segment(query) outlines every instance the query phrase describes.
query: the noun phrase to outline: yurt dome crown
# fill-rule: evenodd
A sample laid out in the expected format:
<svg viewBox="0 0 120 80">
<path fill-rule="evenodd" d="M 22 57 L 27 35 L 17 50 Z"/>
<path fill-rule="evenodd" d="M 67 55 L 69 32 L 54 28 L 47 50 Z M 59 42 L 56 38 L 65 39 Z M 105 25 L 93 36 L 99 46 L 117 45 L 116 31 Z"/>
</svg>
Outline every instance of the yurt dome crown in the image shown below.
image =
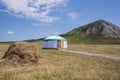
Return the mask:
<svg viewBox="0 0 120 80">
<path fill-rule="evenodd" d="M 66 39 L 62 37 L 55 34 L 52 34 L 52 35 L 44 39 L 45 41 L 50 40 L 62 40 L 66 41 Z"/>
</svg>

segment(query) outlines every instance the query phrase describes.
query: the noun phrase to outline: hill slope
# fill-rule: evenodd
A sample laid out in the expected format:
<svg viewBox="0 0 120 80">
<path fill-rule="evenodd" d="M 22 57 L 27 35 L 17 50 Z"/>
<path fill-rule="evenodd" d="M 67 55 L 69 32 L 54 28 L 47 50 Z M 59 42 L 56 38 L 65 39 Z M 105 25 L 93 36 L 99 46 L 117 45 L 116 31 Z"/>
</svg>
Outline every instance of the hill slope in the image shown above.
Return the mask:
<svg viewBox="0 0 120 80">
<path fill-rule="evenodd" d="M 120 28 L 117 26 L 111 23 L 104 20 L 97 20 L 97 21 L 84 25 L 73 30 L 63 35 L 63 36 L 67 38 L 70 43 L 95 43 L 95 44 L 99 43 L 103 43 L 106 44 L 104 43 L 113 44 L 120 44 Z"/>
</svg>

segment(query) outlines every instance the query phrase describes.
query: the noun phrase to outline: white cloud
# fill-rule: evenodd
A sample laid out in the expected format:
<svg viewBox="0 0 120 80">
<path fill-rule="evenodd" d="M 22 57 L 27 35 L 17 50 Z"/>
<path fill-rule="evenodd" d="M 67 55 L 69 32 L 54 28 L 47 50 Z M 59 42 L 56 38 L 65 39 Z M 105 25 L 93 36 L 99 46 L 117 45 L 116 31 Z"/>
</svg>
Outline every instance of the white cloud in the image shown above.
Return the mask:
<svg viewBox="0 0 120 80">
<path fill-rule="evenodd" d="M 49 23 L 34 23 L 31 25 L 36 26 L 40 26 L 38 27 L 45 26 L 49 26 L 51 24 Z"/>
<path fill-rule="evenodd" d="M 7 32 L 9 35 L 13 35 L 15 33 L 13 31 L 9 31 Z"/>
<path fill-rule="evenodd" d="M 1 0 L 3 5 L 5 5 L 7 9 L 6 10 L 5 12 L 8 12 L 9 14 L 13 14 L 17 16 L 17 17 L 21 17 L 30 18 L 38 20 L 42 22 L 54 22 L 52 21 L 57 20 L 60 18 L 55 16 L 52 16 L 48 15 L 56 9 L 54 8 L 57 8 L 65 5 L 65 2 L 68 0 Z"/>
<path fill-rule="evenodd" d="M 34 23 L 31 25 L 36 26 L 40 26 L 42 24 L 38 23 Z"/>
<path fill-rule="evenodd" d="M 77 18 L 79 14 L 76 12 L 71 12 L 67 14 L 69 18 L 70 16 L 71 20 L 73 20 L 77 19 Z"/>
<path fill-rule="evenodd" d="M 59 34 L 59 32 L 55 32 L 54 34 Z"/>
</svg>

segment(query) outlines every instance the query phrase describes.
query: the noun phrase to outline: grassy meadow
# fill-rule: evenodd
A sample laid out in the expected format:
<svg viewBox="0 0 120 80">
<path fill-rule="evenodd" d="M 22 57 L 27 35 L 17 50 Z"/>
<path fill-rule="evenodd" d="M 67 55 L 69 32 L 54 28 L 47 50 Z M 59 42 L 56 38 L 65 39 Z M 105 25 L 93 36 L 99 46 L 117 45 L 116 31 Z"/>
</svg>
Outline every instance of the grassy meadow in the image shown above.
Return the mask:
<svg viewBox="0 0 120 80">
<path fill-rule="evenodd" d="M 41 42 L 35 41 L 37 42 L 32 42 L 36 47 L 38 50 L 38 54 L 40 55 L 39 62 L 40 60 L 39 64 L 35 65 L 27 65 L 23 67 L 14 67 L 12 66 L 0 67 L 0 80 L 120 80 L 120 61 L 111 60 L 102 58 L 87 56 L 88 55 L 83 55 L 68 53 L 62 52 L 58 50 L 54 50 L 48 49 L 46 50 L 41 48 Z M 70 44 L 68 49 L 73 50 L 83 51 L 87 52 L 98 53 L 107 54 L 116 56 L 120 56 L 120 45 L 90 45 L 80 44 L 78 45 L 74 44 Z M 9 46 L 9 44 L 2 44 L 4 43 L 0 44 L 0 58 L 2 57 L 8 48 Z"/>
<path fill-rule="evenodd" d="M 71 44 L 73 45 L 69 45 L 69 49 L 71 50 L 80 51 L 92 53 L 100 54 L 104 54 L 113 56 L 117 56 L 118 57 L 119 56 L 120 58 L 120 45 L 107 45 L 109 44 L 105 45 L 97 45 L 85 44 L 81 44 L 77 45 L 75 44 Z"/>
<path fill-rule="evenodd" d="M 113 44 L 112 45 L 116 44 L 116 45 L 120 44 L 120 39 L 118 38 L 114 38 L 104 37 L 100 35 L 87 34 L 83 32 L 78 33 L 80 34 L 69 34 L 71 35 L 67 34 L 63 34 L 62 36 L 66 38 L 70 44 L 74 44 L 72 43 L 77 44 L 97 44 L 95 45 L 101 44 L 99 45 L 103 44 L 107 44 L 105 45 L 109 44 Z"/>
</svg>

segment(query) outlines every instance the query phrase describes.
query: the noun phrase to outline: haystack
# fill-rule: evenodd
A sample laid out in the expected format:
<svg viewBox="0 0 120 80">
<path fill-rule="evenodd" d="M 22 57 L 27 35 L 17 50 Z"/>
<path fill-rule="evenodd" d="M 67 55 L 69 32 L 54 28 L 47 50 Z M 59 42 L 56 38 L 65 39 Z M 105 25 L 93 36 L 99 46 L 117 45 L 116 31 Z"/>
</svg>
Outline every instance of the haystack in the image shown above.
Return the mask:
<svg viewBox="0 0 120 80">
<path fill-rule="evenodd" d="M 16 42 L 12 43 L 8 49 L 8 51 L 6 52 L 2 58 L 1 62 L 0 60 L 0 65 L 18 65 L 31 64 L 39 62 L 38 61 L 37 49 L 34 47 L 35 46 L 31 44 L 26 42 Z"/>
</svg>

